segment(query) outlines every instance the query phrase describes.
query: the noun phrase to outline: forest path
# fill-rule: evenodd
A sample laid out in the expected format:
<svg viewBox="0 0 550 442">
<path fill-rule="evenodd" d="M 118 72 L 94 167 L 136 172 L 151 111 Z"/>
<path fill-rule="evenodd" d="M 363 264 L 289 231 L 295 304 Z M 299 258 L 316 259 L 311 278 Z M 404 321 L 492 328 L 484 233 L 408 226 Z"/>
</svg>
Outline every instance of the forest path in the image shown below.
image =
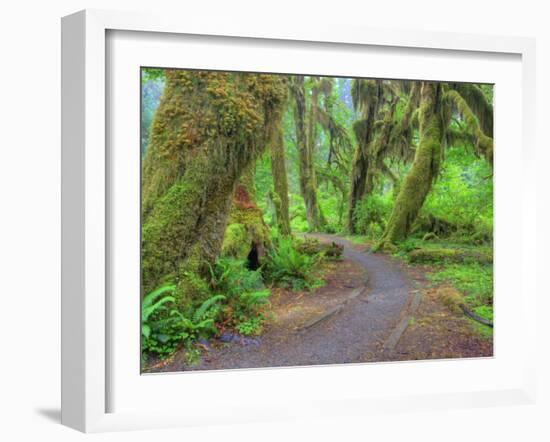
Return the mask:
<svg viewBox="0 0 550 442">
<path fill-rule="evenodd" d="M 343 260 L 334 263 L 325 286 L 312 292 L 298 294 L 289 292 L 275 293 L 272 300 L 273 315 L 268 322 L 262 335 L 258 339 L 233 337 L 230 343 L 212 342 L 199 364 L 191 367 L 187 365 L 181 352 L 175 355 L 171 362 L 159 370 L 166 371 L 175 371 L 272 367 L 351 363 L 382 360 L 383 345 L 398 327 L 404 309 L 408 306 L 413 284 L 400 265 L 385 255 L 360 251 L 348 240 L 334 235 L 318 234 L 308 234 L 324 242 L 333 242 L 344 246 Z"/>
</svg>

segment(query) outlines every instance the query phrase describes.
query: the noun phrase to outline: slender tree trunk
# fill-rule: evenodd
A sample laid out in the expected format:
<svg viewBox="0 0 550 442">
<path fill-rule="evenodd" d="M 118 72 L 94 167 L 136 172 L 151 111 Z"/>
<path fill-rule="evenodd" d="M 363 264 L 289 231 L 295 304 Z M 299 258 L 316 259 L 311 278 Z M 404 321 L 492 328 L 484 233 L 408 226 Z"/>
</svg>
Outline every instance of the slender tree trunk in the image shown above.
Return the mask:
<svg viewBox="0 0 550 442">
<path fill-rule="evenodd" d="M 366 99 L 367 103 L 364 109 L 364 119 L 355 123 L 354 128 L 357 141 L 357 146 L 352 165 L 350 189 L 347 220 L 347 229 L 349 233 L 355 233 L 355 224 L 353 216 L 355 208 L 361 199 L 372 192 L 374 186 L 372 158 L 369 151 L 373 138 L 373 128 L 379 104 L 381 89 L 381 82 L 378 80 L 360 80 L 365 82 L 367 93 Z"/>
<path fill-rule="evenodd" d="M 166 74 L 166 86 L 152 125 L 150 145 L 144 160 L 142 188 L 142 289 L 146 293 L 166 282 L 176 283 L 178 304 L 183 308 L 207 295 L 207 285 L 204 279 L 209 263 L 213 263 L 220 252 L 236 185 L 242 173 L 271 141 L 274 129 L 279 126 L 286 90 L 285 79 L 280 76 L 168 70 Z"/>
<path fill-rule="evenodd" d="M 299 156 L 300 188 L 301 192 L 306 208 L 306 217 L 311 231 L 321 230 L 322 226 L 322 221 L 317 198 L 317 187 L 313 159 L 313 152 L 315 140 L 307 139 L 313 136 L 314 132 L 311 125 L 311 113 L 310 116 L 310 123 L 306 132 L 306 108 L 304 78 L 303 76 L 295 76 L 293 79 L 294 84 L 292 89 L 294 94 L 295 104 L 294 116 L 296 129 L 297 145 Z"/>
<path fill-rule="evenodd" d="M 422 82 L 420 94 L 419 122 L 420 128 L 420 139 L 412 166 L 402 184 L 382 241 L 382 245 L 406 239 L 439 171 L 442 151 L 443 123 L 440 111 L 440 103 L 441 87 L 439 83 Z"/>
<path fill-rule="evenodd" d="M 271 167 L 273 180 L 274 190 L 272 198 L 274 204 L 279 232 L 283 235 L 288 235 L 291 233 L 289 211 L 288 185 L 284 146 L 283 132 L 282 128 L 279 128 L 271 145 Z"/>
</svg>

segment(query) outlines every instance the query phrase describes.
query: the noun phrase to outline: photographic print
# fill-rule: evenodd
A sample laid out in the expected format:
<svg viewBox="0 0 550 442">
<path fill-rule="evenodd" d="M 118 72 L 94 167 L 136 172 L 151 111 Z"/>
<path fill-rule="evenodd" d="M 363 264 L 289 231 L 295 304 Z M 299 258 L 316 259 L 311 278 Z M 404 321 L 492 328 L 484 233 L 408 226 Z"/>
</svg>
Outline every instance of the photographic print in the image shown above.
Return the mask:
<svg viewBox="0 0 550 442">
<path fill-rule="evenodd" d="M 372 78 L 342 78 L 308 75 L 214 71 L 141 67 L 141 366 L 144 373 L 484 357 L 493 355 L 493 84 L 482 84 Z"/>
</svg>

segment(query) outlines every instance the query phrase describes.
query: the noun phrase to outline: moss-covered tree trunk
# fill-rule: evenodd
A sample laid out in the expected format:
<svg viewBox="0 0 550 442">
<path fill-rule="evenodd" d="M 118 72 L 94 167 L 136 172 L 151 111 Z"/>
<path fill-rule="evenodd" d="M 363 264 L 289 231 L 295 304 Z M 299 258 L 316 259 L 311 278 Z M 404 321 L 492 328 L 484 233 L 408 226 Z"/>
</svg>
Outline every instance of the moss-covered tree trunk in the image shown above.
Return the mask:
<svg viewBox="0 0 550 442">
<path fill-rule="evenodd" d="M 416 150 L 414 160 L 410 170 L 402 184 L 382 241 L 382 245 L 402 240 L 406 238 L 410 231 L 438 173 L 442 154 L 442 142 L 444 131 L 444 127 L 440 109 L 441 105 L 441 84 L 431 82 L 422 82 L 420 94 L 419 121 L 419 144 Z"/>
<path fill-rule="evenodd" d="M 176 283 L 179 306 L 183 308 L 207 295 L 207 288 L 204 276 L 220 252 L 236 185 L 242 173 L 270 142 L 274 129 L 279 126 L 287 88 L 282 76 L 176 70 L 166 70 L 166 87 L 152 125 L 149 148 L 144 159 L 142 185 L 142 288 L 145 293 L 168 281 Z"/>
<path fill-rule="evenodd" d="M 274 204 L 279 232 L 283 235 L 289 235 L 291 232 L 289 212 L 288 183 L 285 156 L 283 131 L 281 126 L 277 131 L 275 136 L 271 145 L 271 169 L 272 173 L 274 190 L 271 197 Z"/>
<path fill-rule="evenodd" d="M 361 199 L 372 191 L 374 185 L 373 170 L 373 160 L 369 152 L 373 136 L 373 128 L 377 112 L 381 91 L 381 80 L 356 80 L 358 82 L 358 91 L 355 99 L 356 107 L 363 109 L 363 119 L 358 121 L 354 125 L 354 130 L 357 142 L 357 146 L 352 165 L 347 221 L 347 229 L 349 233 L 355 233 L 354 210 Z"/>
<path fill-rule="evenodd" d="M 228 219 L 228 224 L 225 232 L 222 249 L 222 255 L 247 260 L 249 267 L 255 270 L 260 264 L 269 243 L 269 231 L 263 219 L 263 212 L 257 205 L 255 184 L 256 162 L 252 161 L 244 170 L 236 186 Z"/>
<path fill-rule="evenodd" d="M 310 111 L 310 116 L 309 123 L 306 128 L 306 106 L 304 76 L 296 76 L 291 80 L 293 81 L 292 90 L 295 102 L 294 117 L 296 130 L 297 146 L 299 157 L 300 189 L 306 208 L 306 216 L 310 230 L 315 231 L 321 230 L 322 226 L 322 217 L 317 198 L 317 186 L 315 173 L 313 152 L 314 148 L 315 140 L 312 140 L 313 132 L 311 122 L 312 111 Z"/>
</svg>

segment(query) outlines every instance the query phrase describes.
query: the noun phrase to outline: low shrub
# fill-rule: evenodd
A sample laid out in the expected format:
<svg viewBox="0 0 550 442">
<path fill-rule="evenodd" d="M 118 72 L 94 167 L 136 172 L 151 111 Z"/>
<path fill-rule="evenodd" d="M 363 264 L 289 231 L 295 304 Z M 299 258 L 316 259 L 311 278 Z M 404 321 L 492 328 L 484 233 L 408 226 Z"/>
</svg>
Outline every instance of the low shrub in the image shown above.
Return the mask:
<svg viewBox="0 0 550 442">
<path fill-rule="evenodd" d="M 313 255 L 309 255 L 298 250 L 292 238 L 288 237 L 282 237 L 278 239 L 273 248 L 269 253 L 265 268 L 265 273 L 270 280 L 283 287 L 288 287 L 294 290 L 310 289 L 316 286 L 320 283 L 319 279 L 314 276 L 314 270 L 324 256 L 321 253 Z"/>
<path fill-rule="evenodd" d="M 354 210 L 353 216 L 355 224 L 355 229 L 358 234 L 366 235 L 373 239 L 379 239 L 382 235 L 392 210 L 393 202 L 392 196 L 389 193 L 384 195 L 373 194 L 366 197 L 358 203 Z"/>
</svg>

